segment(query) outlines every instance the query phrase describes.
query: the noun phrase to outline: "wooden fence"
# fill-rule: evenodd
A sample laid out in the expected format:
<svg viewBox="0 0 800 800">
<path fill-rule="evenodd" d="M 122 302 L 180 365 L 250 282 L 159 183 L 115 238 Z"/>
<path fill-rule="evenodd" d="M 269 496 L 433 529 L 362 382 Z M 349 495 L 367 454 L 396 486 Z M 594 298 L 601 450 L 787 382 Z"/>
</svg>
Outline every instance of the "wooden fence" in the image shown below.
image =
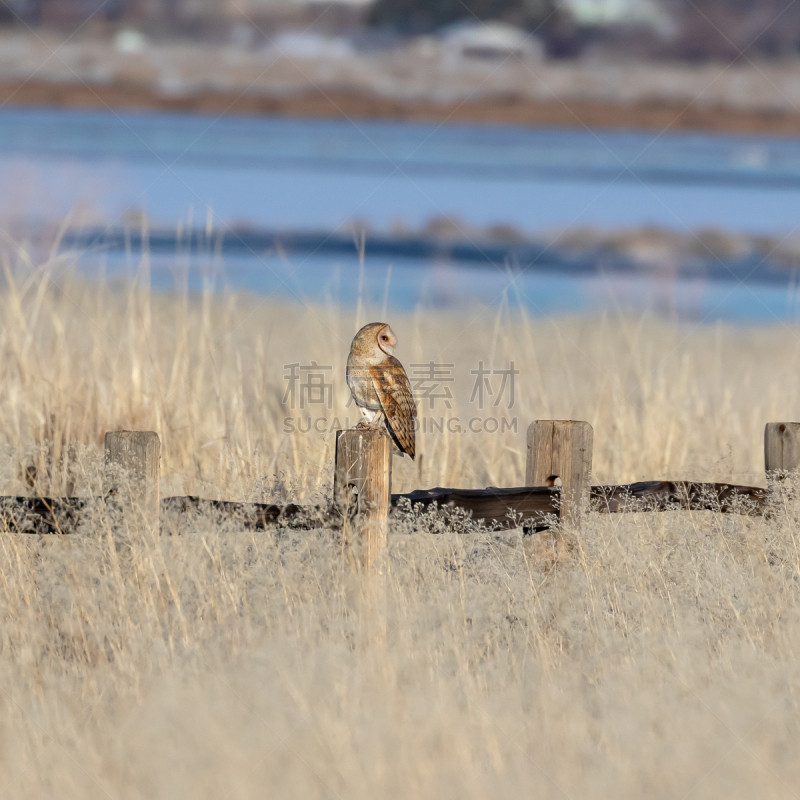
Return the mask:
<svg viewBox="0 0 800 800">
<path fill-rule="evenodd" d="M 385 548 L 387 520 L 392 508 L 405 504 L 462 509 L 474 520 L 499 529 L 522 527 L 526 534 L 544 529 L 557 520 L 577 527 L 586 513 L 616 513 L 630 511 L 706 510 L 724 513 L 763 514 L 767 509 L 768 492 L 765 488 L 722 483 L 701 483 L 682 481 L 654 481 L 612 486 L 590 486 L 592 461 L 593 429 L 587 422 L 550 420 L 533 422 L 528 429 L 528 451 L 525 486 L 517 488 L 489 487 L 483 490 L 437 488 L 401 494 L 391 494 L 392 445 L 384 432 L 355 430 L 337 431 L 333 505 L 328 508 L 219 501 L 191 497 L 159 497 L 160 441 L 155 432 L 122 431 L 105 434 L 106 482 L 103 499 L 124 507 L 135 504 L 154 525 L 163 512 L 191 513 L 212 512 L 236 516 L 244 528 L 258 530 L 278 525 L 300 528 L 330 527 L 347 529 L 363 546 L 365 563 L 376 563 Z M 7 529 L 16 532 L 66 534 L 75 529 L 97 498 L 0 497 L 0 513 Z M 765 467 L 767 475 L 791 472 L 800 467 L 800 423 L 769 423 L 765 430 Z"/>
</svg>

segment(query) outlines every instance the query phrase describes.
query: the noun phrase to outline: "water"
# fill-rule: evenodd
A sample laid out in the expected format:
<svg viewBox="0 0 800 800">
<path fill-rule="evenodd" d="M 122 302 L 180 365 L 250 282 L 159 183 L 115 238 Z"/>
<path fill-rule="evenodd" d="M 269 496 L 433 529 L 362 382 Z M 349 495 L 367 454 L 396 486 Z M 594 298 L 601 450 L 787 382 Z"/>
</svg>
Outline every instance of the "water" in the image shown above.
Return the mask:
<svg viewBox="0 0 800 800">
<path fill-rule="evenodd" d="M 63 215 L 83 201 L 109 223 L 131 209 L 144 209 L 167 225 L 185 219 L 191 206 L 202 222 L 209 207 L 218 225 L 246 220 L 258 226 L 332 227 L 357 217 L 380 227 L 399 220 L 417 226 L 434 215 L 450 215 L 475 225 L 510 222 L 532 232 L 571 225 L 632 226 L 651 223 L 679 229 L 713 225 L 752 232 L 782 232 L 800 224 L 800 141 L 736 136 L 604 132 L 481 126 L 271 119 L 170 114 L 3 109 L 0 114 L 0 203 L 38 217 Z"/>
<path fill-rule="evenodd" d="M 760 137 L 584 131 L 482 126 L 241 118 L 173 114 L 24 110 L 0 110 L 0 215 L 35 222 L 58 220 L 78 208 L 92 222 L 109 226 L 140 211 L 167 227 L 189 222 L 221 230 L 234 223 L 265 227 L 340 229 L 357 219 L 383 230 L 395 224 L 417 228 L 433 217 L 449 216 L 471 225 L 511 224 L 533 234 L 585 225 L 617 228 L 654 224 L 682 231 L 713 225 L 736 233 L 790 233 L 800 224 L 800 141 Z M 407 262 L 395 261 L 389 295 L 390 306 L 409 307 L 418 302 L 442 306 L 517 294 L 534 313 L 555 313 L 613 306 L 653 307 L 697 318 L 795 319 L 794 291 L 783 287 L 746 286 L 734 281 L 657 283 L 641 278 L 523 274 L 512 281 L 503 269 Z M 216 278 L 236 287 L 315 299 L 337 274 L 340 301 L 353 304 L 358 290 L 358 260 L 298 256 L 282 278 L 280 258 L 256 254 L 251 258 L 227 258 Z M 367 283 L 381 298 L 388 264 L 370 258 L 367 244 Z M 192 262 L 196 281 L 203 270 L 202 259 Z M 167 259 L 161 269 L 165 276 L 177 261 Z"/>
<path fill-rule="evenodd" d="M 384 310 L 413 310 L 419 307 L 469 309 L 471 314 L 502 303 L 512 308 L 521 307 L 534 316 L 569 314 L 607 310 L 615 312 L 646 311 L 701 323 L 719 320 L 770 324 L 800 320 L 800 285 L 792 283 L 785 287 L 728 281 L 658 279 L 604 274 L 588 275 L 566 275 L 551 271 L 521 271 L 508 267 L 488 267 L 416 260 L 367 259 L 363 273 L 352 259 L 314 255 L 227 256 L 223 258 L 206 253 L 192 254 L 182 252 L 172 257 L 153 255 L 148 260 L 148 281 L 158 291 L 197 292 L 229 288 L 256 293 L 265 299 L 278 298 L 300 303 L 332 303 L 352 310 L 360 300 L 372 311 L 385 317 Z M 81 267 L 88 276 L 123 274 L 132 280 L 142 276 L 139 254 L 84 257 Z"/>
</svg>

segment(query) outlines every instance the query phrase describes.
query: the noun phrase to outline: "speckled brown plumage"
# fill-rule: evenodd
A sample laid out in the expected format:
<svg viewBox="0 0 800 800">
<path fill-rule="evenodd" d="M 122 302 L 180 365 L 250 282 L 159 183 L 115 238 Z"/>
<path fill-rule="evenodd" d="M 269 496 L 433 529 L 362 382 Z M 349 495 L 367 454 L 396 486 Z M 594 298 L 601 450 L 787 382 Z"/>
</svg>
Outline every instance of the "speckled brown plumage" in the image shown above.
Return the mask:
<svg viewBox="0 0 800 800">
<path fill-rule="evenodd" d="M 362 423 L 372 427 L 385 426 L 399 451 L 407 454 L 413 459 L 415 455 L 415 428 L 416 410 L 408 378 L 402 365 L 392 354 L 398 340 L 387 323 L 370 323 L 359 330 L 353 340 L 347 363 L 347 381 L 353 397 L 364 418 Z"/>
</svg>

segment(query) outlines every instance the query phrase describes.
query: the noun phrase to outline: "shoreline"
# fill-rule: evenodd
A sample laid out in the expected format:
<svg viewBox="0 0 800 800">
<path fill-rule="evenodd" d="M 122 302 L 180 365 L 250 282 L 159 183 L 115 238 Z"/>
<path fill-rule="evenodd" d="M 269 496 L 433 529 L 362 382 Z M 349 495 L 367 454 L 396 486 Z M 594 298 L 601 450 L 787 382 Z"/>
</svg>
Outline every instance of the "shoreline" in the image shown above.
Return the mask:
<svg viewBox="0 0 800 800">
<path fill-rule="evenodd" d="M 748 242 L 714 232 L 681 237 L 653 231 L 617 235 L 550 244 L 535 238 L 502 241 L 473 230 L 474 237 L 440 238 L 421 231 L 404 237 L 372 231 L 366 238 L 366 249 L 371 257 L 481 267 L 513 264 L 524 272 L 557 273 L 567 276 L 605 275 L 718 280 L 784 286 L 793 279 L 798 262 L 771 242 Z M 208 233 L 203 229 L 176 230 L 156 227 L 147 230 L 87 228 L 68 231 L 59 242 L 67 251 L 117 253 L 132 251 L 173 254 L 181 250 L 257 257 L 257 253 L 286 253 L 359 258 L 359 247 L 352 234 L 325 230 L 278 230 L 243 228 Z"/>
<path fill-rule="evenodd" d="M 280 95 L 242 91 L 200 90 L 179 94 L 164 94 L 148 84 L 120 81 L 102 84 L 66 83 L 33 79 L 25 81 L 0 81 L 0 107 L 44 107 L 103 110 L 108 109 L 254 115 L 270 115 L 313 118 L 350 118 L 441 123 L 484 123 L 527 126 L 685 131 L 782 136 L 800 135 L 800 111 L 740 110 L 661 100 L 640 101 L 625 104 L 571 99 L 544 101 L 514 93 L 484 97 L 479 100 L 439 102 L 427 99 L 402 99 L 372 93 L 338 89 L 297 91 Z"/>
</svg>

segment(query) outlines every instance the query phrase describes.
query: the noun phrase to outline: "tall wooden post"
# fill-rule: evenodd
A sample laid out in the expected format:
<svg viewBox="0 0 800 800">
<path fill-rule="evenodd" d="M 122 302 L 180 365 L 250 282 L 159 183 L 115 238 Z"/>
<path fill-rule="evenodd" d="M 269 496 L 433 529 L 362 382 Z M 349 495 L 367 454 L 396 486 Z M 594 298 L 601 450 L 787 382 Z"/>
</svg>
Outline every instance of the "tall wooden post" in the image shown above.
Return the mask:
<svg viewBox="0 0 800 800">
<path fill-rule="evenodd" d="M 800 465 L 800 423 L 768 423 L 765 428 L 765 469 L 768 476 L 776 471 L 792 472 L 797 470 Z"/>
<path fill-rule="evenodd" d="M 156 432 L 148 431 L 115 431 L 106 433 L 104 442 L 105 460 L 107 467 L 106 492 L 116 494 L 124 504 L 129 504 L 134 507 L 141 507 L 147 518 L 154 523 L 158 521 L 160 498 L 159 480 L 160 476 L 160 440 Z"/>
<path fill-rule="evenodd" d="M 383 431 L 353 429 L 336 433 L 336 447 L 334 481 L 334 505 L 343 517 L 345 532 L 355 513 L 355 528 L 359 541 L 360 556 L 359 560 L 367 572 L 378 573 L 383 569 L 386 549 L 386 528 L 391 498 L 391 465 L 392 451 L 390 437 Z"/>
<path fill-rule="evenodd" d="M 555 486 L 556 479 L 560 479 L 562 487 L 561 505 L 559 515 L 562 521 L 568 520 L 574 524 L 579 522 L 581 509 L 588 496 L 592 464 L 593 430 L 589 422 L 571 421 L 538 420 L 528 427 L 528 448 L 526 474 L 526 486 Z"/>
</svg>

